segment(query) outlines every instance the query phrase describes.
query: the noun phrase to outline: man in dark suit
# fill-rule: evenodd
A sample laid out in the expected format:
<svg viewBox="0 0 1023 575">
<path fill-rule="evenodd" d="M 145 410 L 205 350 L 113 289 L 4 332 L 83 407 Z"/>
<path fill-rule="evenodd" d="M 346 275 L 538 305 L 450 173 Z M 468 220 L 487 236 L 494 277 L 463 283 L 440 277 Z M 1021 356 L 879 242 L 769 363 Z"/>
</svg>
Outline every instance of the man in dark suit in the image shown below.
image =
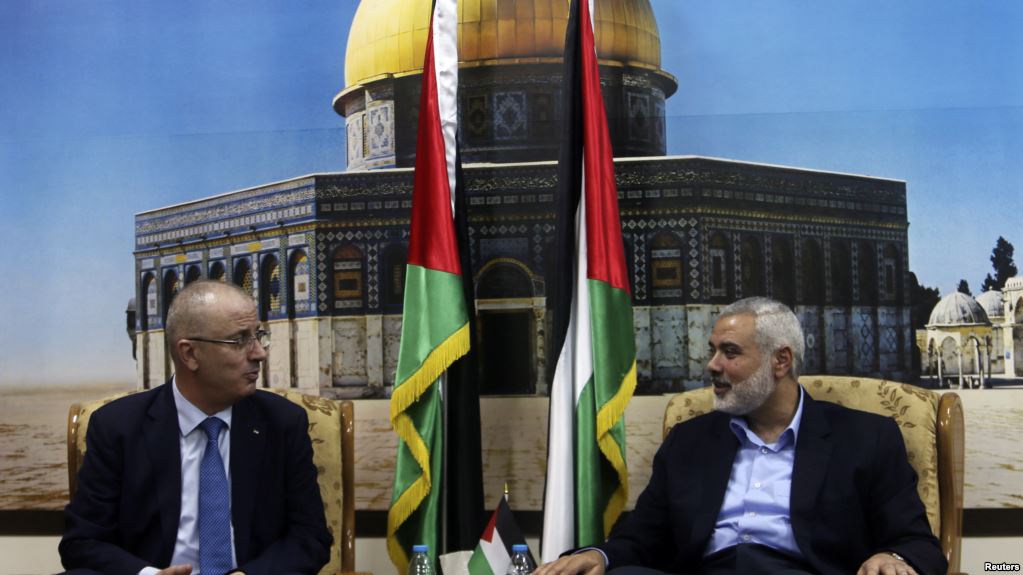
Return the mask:
<svg viewBox="0 0 1023 575">
<path fill-rule="evenodd" d="M 287 400 L 256 389 L 261 362 L 267 358 L 268 334 L 260 329 L 254 300 L 236 285 L 202 280 L 182 289 L 168 311 L 166 331 L 176 375 L 165 385 L 112 402 L 94 412 L 87 431 L 87 449 L 74 498 L 65 510 L 66 532 L 59 546 L 63 565 L 73 573 L 189 575 L 316 573 L 328 561 L 331 537 L 326 525 L 304 410 Z"/>
<path fill-rule="evenodd" d="M 712 357 L 707 367 L 714 387 L 715 411 L 674 426 L 654 458 L 652 478 L 627 519 L 618 525 L 604 544 L 567 555 L 538 569 L 536 575 L 602 575 L 607 568 L 619 573 L 781 574 L 944 575 L 948 567 L 916 491 L 916 475 L 908 462 L 901 434 L 892 419 L 814 400 L 796 383 L 805 347 L 798 319 L 786 306 L 765 298 L 748 298 L 724 308 L 709 340 Z"/>
</svg>

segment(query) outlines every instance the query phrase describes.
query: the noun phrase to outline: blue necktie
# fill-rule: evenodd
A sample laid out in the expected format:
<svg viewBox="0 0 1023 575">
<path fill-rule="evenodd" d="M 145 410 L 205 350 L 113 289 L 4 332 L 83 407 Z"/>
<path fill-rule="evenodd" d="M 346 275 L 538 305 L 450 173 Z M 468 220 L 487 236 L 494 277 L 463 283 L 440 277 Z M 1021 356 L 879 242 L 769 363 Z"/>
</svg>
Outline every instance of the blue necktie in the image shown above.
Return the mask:
<svg viewBox="0 0 1023 575">
<path fill-rule="evenodd" d="M 219 433 L 226 423 L 215 417 L 209 417 L 199 425 L 207 433 L 207 442 L 204 455 L 200 463 L 199 476 L 198 532 L 199 538 L 199 570 L 202 575 L 221 575 L 233 569 L 230 528 L 231 524 L 230 495 L 224 464 L 218 446 Z"/>
</svg>

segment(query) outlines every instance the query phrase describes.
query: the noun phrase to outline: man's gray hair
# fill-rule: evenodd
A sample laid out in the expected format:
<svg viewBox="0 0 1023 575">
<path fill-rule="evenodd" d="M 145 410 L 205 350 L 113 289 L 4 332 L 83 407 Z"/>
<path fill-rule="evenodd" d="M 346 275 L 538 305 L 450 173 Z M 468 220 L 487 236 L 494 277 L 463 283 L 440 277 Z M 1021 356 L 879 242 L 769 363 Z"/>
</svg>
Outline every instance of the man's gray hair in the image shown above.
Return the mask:
<svg viewBox="0 0 1023 575">
<path fill-rule="evenodd" d="M 785 346 L 790 348 L 793 356 L 791 374 L 794 379 L 798 379 L 802 369 L 805 352 L 805 342 L 803 332 L 798 319 L 790 308 L 784 304 L 766 297 L 751 297 L 736 301 L 722 309 L 719 318 L 740 315 L 753 315 L 755 320 L 756 341 L 762 352 L 772 354 Z"/>
<path fill-rule="evenodd" d="M 199 333 L 204 327 L 205 307 L 216 301 L 212 294 L 217 293 L 233 292 L 253 302 L 253 296 L 235 284 L 215 280 L 203 279 L 190 283 L 177 294 L 172 301 L 168 311 L 165 328 L 168 346 L 176 357 L 176 342 L 189 337 L 210 336 L 204 333 Z"/>
</svg>

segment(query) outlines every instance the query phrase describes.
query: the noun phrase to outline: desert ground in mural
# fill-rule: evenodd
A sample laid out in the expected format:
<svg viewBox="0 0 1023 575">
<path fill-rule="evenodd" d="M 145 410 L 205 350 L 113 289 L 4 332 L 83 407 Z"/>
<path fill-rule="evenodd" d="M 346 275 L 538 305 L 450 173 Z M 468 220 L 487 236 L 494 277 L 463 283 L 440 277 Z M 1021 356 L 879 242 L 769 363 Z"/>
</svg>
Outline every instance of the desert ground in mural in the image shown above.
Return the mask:
<svg viewBox="0 0 1023 575">
<path fill-rule="evenodd" d="M 131 388 L 131 384 L 100 384 L 74 386 L 0 389 L 0 509 L 61 509 L 67 501 L 66 422 L 68 407 L 74 402 L 107 396 Z M 1023 424 L 1023 388 L 1002 383 L 992 389 L 959 391 L 965 406 L 967 424 L 966 483 L 966 508 L 1023 507 L 1023 498 L 1017 486 L 1023 485 L 1023 448 L 1015 438 Z M 483 420 L 484 477 L 487 505 L 492 507 L 507 482 L 513 508 L 534 511 L 542 507 L 547 411 L 547 399 L 531 397 L 484 398 L 481 408 Z M 356 402 L 356 506 L 363 510 L 385 510 L 389 503 L 396 440 L 388 421 L 387 400 L 360 400 Z M 635 397 L 627 412 L 630 507 L 649 477 L 651 459 L 661 439 L 661 420 L 667 396 Z"/>
</svg>

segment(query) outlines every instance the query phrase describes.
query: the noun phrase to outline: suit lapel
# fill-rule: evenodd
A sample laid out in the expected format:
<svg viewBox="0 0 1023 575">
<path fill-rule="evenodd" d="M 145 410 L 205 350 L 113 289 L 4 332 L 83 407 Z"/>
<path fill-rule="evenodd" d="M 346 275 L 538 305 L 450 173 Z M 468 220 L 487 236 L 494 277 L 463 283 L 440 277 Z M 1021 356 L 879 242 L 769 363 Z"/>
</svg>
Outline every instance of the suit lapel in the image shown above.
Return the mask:
<svg viewBox="0 0 1023 575">
<path fill-rule="evenodd" d="M 142 431 L 153 471 L 154 491 L 157 495 L 159 513 L 162 532 L 161 545 L 161 555 L 170 561 L 177 536 L 181 512 L 181 475 L 180 432 L 176 409 L 171 388 L 172 383 L 168 382 L 158 391 L 147 414 L 149 422 Z"/>
<path fill-rule="evenodd" d="M 811 398 L 804 390 L 804 408 L 796 448 L 791 491 L 790 507 L 795 529 L 796 518 L 811 516 L 817 495 L 822 486 L 832 453 L 831 428 L 818 403 Z"/>
<path fill-rule="evenodd" d="M 712 533 L 722 506 L 739 444 L 728 424 L 730 417 L 721 413 L 715 413 L 715 418 L 705 451 L 707 455 L 702 470 L 702 484 L 706 490 L 706 495 L 703 499 L 693 523 L 694 541 L 704 542 L 708 540 Z"/>
<path fill-rule="evenodd" d="M 235 405 L 232 414 L 231 439 L 231 456 L 232 514 L 235 536 L 235 544 L 238 561 L 241 562 L 252 554 L 249 545 L 253 515 L 261 472 L 260 473 L 267 432 L 265 420 L 252 399 L 248 398 Z"/>
</svg>

